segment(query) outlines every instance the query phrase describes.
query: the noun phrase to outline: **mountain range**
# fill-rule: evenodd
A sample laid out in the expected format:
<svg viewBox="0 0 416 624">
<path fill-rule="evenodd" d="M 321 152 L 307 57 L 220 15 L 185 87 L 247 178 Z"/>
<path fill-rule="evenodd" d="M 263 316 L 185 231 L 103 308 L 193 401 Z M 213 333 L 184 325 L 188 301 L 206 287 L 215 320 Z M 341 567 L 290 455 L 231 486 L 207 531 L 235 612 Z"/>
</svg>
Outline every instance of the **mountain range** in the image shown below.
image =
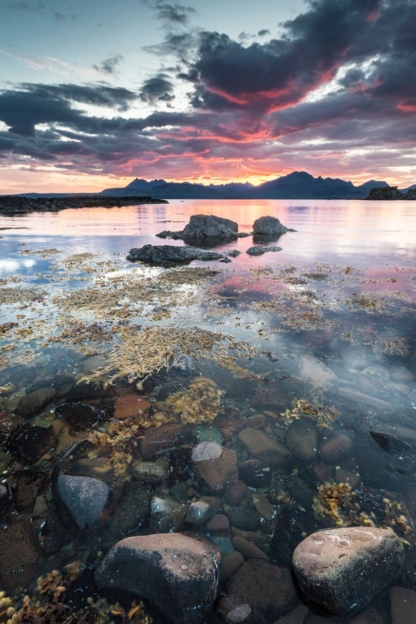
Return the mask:
<svg viewBox="0 0 416 624">
<path fill-rule="evenodd" d="M 390 187 L 385 181 L 371 180 L 359 186 L 354 186 L 352 182 L 336 178 L 329 178 L 315 177 L 306 172 L 295 172 L 255 186 L 249 183 L 240 183 L 234 182 L 216 185 L 212 184 L 208 185 L 186 182 L 179 183 L 166 181 L 161 179 L 149 181 L 137 178 L 123 188 L 115 188 L 105 189 L 101 194 L 108 196 L 125 196 L 146 193 L 154 198 L 169 199 L 348 199 L 352 198 L 361 199 L 367 197 L 371 189 L 376 187 L 383 188 Z"/>
</svg>

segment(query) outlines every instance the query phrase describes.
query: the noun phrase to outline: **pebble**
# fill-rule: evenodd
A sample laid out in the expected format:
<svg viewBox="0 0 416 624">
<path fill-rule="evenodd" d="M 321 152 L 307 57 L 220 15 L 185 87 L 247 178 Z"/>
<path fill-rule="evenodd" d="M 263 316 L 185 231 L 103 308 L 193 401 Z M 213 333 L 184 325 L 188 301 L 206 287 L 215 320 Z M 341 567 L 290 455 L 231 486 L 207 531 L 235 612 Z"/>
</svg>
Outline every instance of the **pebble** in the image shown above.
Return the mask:
<svg viewBox="0 0 416 624">
<path fill-rule="evenodd" d="M 252 499 L 255 507 L 257 511 L 261 516 L 267 520 L 272 520 L 276 515 L 275 509 L 266 498 L 265 496 L 258 493 L 254 493 Z"/>
<path fill-rule="evenodd" d="M 39 412 L 52 401 L 56 394 L 56 389 L 49 387 L 41 388 L 33 392 L 22 397 L 16 412 L 20 416 L 27 418 L 33 416 Z"/>
<path fill-rule="evenodd" d="M 243 481 L 239 480 L 235 480 L 228 484 L 225 490 L 224 499 L 227 504 L 231 506 L 235 506 L 240 504 L 244 500 L 246 496 L 248 491 L 248 487 Z"/>
<path fill-rule="evenodd" d="M 194 462 L 204 461 L 221 457 L 223 452 L 223 448 L 221 445 L 214 442 L 201 442 L 193 449 L 191 457 Z"/>
<path fill-rule="evenodd" d="M 201 524 L 205 522 L 214 515 L 216 514 L 221 504 L 221 500 L 216 497 L 203 497 L 190 505 L 186 516 L 186 521 L 188 524 L 195 525 Z"/>
<path fill-rule="evenodd" d="M 228 579 L 240 566 L 244 562 L 244 558 L 241 553 L 234 550 L 227 555 L 223 556 L 221 560 L 220 573 L 220 581 L 222 582 Z"/>
<path fill-rule="evenodd" d="M 224 441 L 224 436 L 222 432 L 217 427 L 209 426 L 201 426 L 196 428 L 195 435 L 198 442 L 213 442 L 222 445 Z"/>
<path fill-rule="evenodd" d="M 226 531 L 229 529 L 230 525 L 228 518 L 224 515 L 220 514 L 215 514 L 208 522 L 206 527 L 208 532 L 217 532 Z"/>
<path fill-rule="evenodd" d="M 214 536 L 211 539 L 217 547 L 222 556 L 227 555 L 234 551 L 234 544 L 230 537 Z"/>
<path fill-rule="evenodd" d="M 296 458 L 306 462 L 312 461 L 316 458 L 318 443 L 318 433 L 316 425 L 310 419 L 303 418 L 293 421 L 289 426 L 286 433 L 285 440 L 287 447 Z"/>
<path fill-rule="evenodd" d="M 352 440 L 344 434 L 338 434 L 322 442 L 320 450 L 320 455 L 324 462 L 333 463 L 338 461 L 347 455 L 351 450 L 353 446 Z"/>
<path fill-rule="evenodd" d="M 302 605 L 298 605 L 297 607 L 281 618 L 272 624 L 304 624 L 306 617 L 309 612 L 309 610 L 306 606 Z"/>
<path fill-rule="evenodd" d="M 150 523 L 153 530 L 159 533 L 165 533 L 171 531 L 179 531 L 184 528 L 186 515 L 188 510 L 188 505 L 180 503 L 170 498 L 163 498 L 159 496 L 154 496 L 151 501 L 150 506 L 150 511 L 151 519 Z"/>
<path fill-rule="evenodd" d="M 256 531 L 259 527 L 261 522 L 261 518 L 259 514 L 254 510 L 250 508 L 245 506 L 239 505 L 240 506 L 231 507 L 226 510 L 226 514 L 229 520 L 231 525 L 239 529 L 249 531 Z"/>
<path fill-rule="evenodd" d="M 232 541 L 235 548 L 238 551 L 247 559 L 253 558 L 262 559 L 268 560 L 268 556 L 253 543 L 241 537 L 235 536 Z"/>
<path fill-rule="evenodd" d="M 376 409 L 380 411 L 390 411 L 391 407 L 390 403 L 372 396 L 364 394 L 349 388 L 339 388 L 338 392 L 341 397 L 354 401 L 361 404 L 367 405 Z"/>
<path fill-rule="evenodd" d="M 237 624 L 246 620 L 251 613 L 251 607 L 246 603 L 245 603 L 235 608 L 227 614 L 225 615 L 225 619 L 233 624 Z"/>
<path fill-rule="evenodd" d="M 197 455 L 199 461 L 195 461 L 195 468 L 201 482 L 201 487 L 213 493 L 222 492 L 229 482 L 238 478 L 237 463 L 238 459 L 237 454 L 234 450 L 227 448 L 220 447 L 214 443 L 200 443 L 221 448 L 221 455 L 215 458 L 203 460 L 199 460 L 200 454 Z M 218 453 L 217 449 L 214 453 Z"/>
<path fill-rule="evenodd" d="M 289 450 L 262 431 L 260 430 L 248 427 L 242 430 L 238 435 L 239 439 L 245 444 L 249 452 L 257 459 L 265 463 L 275 467 L 279 467 L 289 461 L 293 457 Z"/>
<path fill-rule="evenodd" d="M 114 418 L 121 420 L 123 420 L 129 417 L 135 417 L 148 411 L 150 403 L 140 396 L 135 394 L 122 395 L 115 400 L 115 407 Z"/>
<path fill-rule="evenodd" d="M 350 485 L 352 489 L 356 488 L 360 485 L 361 481 L 359 476 L 349 471 L 341 469 L 337 469 L 335 472 L 335 481 L 338 483 L 346 483 Z"/>
<path fill-rule="evenodd" d="M 159 484 L 166 480 L 167 476 L 167 468 L 164 464 L 157 462 L 139 462 L 133 466 L 132 473 L 135 478 L 145 483 L 154 484 Z"/>
<path fill-rule="evenodd" d="M 98 479 L 84 476 L 60 475 L 57 482 L 57 488 L 60 497 L 68 509 L 74 520 L 80 529 L 88 528 L 92 529 L 99 523 L 101 516 L 107 505 L 109 494 L 109 489 L 106 483 Z"/>
<path fill-rule="evenodd" d="M 267 487 L 270 483 L 272 478 L 272 470 L 267 466 L 266 466 L 259 460 L 251 459 L 253 460 L 248 460 L 239 465 L 239 473 L 240 479 L 250 487 L 259 488 Z"/>
</svg>

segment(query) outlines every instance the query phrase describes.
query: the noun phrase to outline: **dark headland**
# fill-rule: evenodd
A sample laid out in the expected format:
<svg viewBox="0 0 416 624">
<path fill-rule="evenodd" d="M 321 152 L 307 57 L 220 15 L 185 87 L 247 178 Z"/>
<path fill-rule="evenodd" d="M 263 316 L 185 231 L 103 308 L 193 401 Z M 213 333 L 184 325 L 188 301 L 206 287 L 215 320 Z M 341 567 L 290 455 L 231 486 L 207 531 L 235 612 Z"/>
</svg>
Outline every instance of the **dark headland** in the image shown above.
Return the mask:
<svg viewBox="0 0 416 624">
<path fill-rule="evenodd" d="M 147 196 L 134 196 L 116 197 L 97 195 L 71 195 L 56 197 L 31 197 L 16 195 L 11 195 L 7 196 L 0 196 L 0 214 L 23 214 L 31 212 L 52 212 L 70 208 L 103 207 L 110 208 L 130 205 L 151 204 L 163 204 L 168 203 L 166 200 Z"/>
</svg>

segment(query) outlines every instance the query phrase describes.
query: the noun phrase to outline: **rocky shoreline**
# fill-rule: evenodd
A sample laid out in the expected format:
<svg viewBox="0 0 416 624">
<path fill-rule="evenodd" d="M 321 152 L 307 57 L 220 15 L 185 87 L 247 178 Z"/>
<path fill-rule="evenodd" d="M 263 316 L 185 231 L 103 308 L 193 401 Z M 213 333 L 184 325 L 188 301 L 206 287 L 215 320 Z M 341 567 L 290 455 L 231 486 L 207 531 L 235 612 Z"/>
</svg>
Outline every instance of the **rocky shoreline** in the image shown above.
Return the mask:
<svg viewBox="0 0 416 624">
<path fill-rule="evenodd" d="M 132 205 L 151 204 L 167 204 L 168 202 L 162 199 L 154 199 L 149 196 L 116 197 L 96 195 L 70 195 L 60 198 L 32 198 L 17 196 L 0 196 L 0 214 L 26 214 L 32 212 L 54 212 L 69 208 L 103 207 L 108 208 Z"/>
</svg>

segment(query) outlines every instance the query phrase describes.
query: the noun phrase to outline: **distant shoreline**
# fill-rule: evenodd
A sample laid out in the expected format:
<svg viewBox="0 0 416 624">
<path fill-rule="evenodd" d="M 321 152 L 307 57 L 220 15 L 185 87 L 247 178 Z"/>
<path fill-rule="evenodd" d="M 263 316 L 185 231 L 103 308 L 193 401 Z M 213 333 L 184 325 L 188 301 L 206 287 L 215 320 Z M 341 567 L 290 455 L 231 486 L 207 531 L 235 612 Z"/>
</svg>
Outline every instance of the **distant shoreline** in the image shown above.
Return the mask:
<svg viewBox="0 0 416 624">
<path fill-rule="evenodd" d="M 116 197 L 97 195 L 70 195 L 58 197 L 41 197 L 33 198 L 17 195 L 9 195 L 7 196 L 0 196 L 0 214 L 27 214 L 33 212 L 55 212 L 66 209 L 75 208 L 103 207 L 108 208 L 132 205 L 157 204 L 168 204 L 168 201 L 163 199 L 155 199 L 149 196 L 134 196 Z"/>
</svg>

